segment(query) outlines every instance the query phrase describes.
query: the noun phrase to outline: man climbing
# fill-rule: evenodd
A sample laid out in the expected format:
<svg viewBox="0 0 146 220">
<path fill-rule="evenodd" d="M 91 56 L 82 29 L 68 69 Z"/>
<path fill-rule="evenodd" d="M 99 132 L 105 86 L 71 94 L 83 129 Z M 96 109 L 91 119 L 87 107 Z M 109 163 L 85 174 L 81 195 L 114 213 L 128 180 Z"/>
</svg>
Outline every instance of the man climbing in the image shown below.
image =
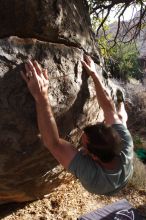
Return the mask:
<svg viewBox="0 0 146 220">
<path fill-rule="evenodd" d="M 85 189 L 92 193 L 108 195 L 113 194 L 123 188 L 131 176 L 133 171 L 132 159 L 133 157 L 133 142 L 130 134 L 126 127 L 127 115 L 124 106 L 122 93 L 117 92 L 117 99 L 118 103 L 117 110 L 112 99 L 110 98 L 100 80 L 96 71 L 94 63 L 91 58 L 85 55 L 85 59 L 82 62 L 83 67 L 87 73 L 93 80 L 95 87 L 98 102 L 103 110 L 105 119 L 103 123 L 99 123 L 85 127 L 83 131 L 82 138 L 83 149 L 79 151 L 70 143 L 60 137 L 54 116 L 51 108 L 51 104 L 48 97 L 48 77 L 47 70 L 43 70 L 37 62 L 28 61 L 25 65 L 26 73 L 22 73 L 22 77 L 26 82 L 29 90 L 35 100 L 36 106 L 38 125 L 44 144 L 56 159 L 70 172 L 78 178 Z"/>
</svg>

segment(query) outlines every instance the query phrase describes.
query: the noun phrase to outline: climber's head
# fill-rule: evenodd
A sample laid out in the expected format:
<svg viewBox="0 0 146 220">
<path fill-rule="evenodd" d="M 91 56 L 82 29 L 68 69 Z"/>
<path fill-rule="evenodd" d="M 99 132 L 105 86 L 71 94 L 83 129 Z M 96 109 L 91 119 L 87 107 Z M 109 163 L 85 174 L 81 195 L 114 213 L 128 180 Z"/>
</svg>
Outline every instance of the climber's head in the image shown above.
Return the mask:
<svg viewBox="0 0 146 220">
<path fill-rule="evenodd" d="M 111 126 L 107 126 L 103 123 L 99 123 L 95 125 L 91 125 L 84 128 L 84 132 L 82 136 L 82 142 L 85 148 L 87 148 L 88 152 L 94 156 L 95 157 L 99 158 L 102 162 L 107 163 L 111 161 L 112 161 L 115 156 L 120 154 L 121 150 L 121 140 L 117 132 Z"/>
</svg>

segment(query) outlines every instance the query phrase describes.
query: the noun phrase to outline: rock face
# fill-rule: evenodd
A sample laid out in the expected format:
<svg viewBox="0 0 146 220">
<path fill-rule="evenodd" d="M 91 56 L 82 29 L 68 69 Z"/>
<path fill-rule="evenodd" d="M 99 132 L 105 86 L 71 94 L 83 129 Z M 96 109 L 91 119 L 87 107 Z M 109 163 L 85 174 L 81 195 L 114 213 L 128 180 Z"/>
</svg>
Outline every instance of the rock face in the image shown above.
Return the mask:
<svg viewBox="0 0 146 220">
<path fill-rule="evenodd" d="M 81 61 L 83 55 L 83 51 L 93 54 L 95 54 L 94 42 L 90 28 L 90 23 L 86 5 L 84 0 L 80 1 L 54 0 L 31 0 L 27 1 L 14 0 L 10 1 L 6 0 L 0 1 L 0 93 L 0 188 L 0 203 L 15 201 L 21 202 L 41 198 L 47 194 L 58 185 L 60 181 L 58 177 L 62 169 L 44 146 L 40 136 L 37 124 L 35 108 L 35 103 L 28 90 L 25 83 L 21 78 L 20 71 L 24 70 L 24 62 L 28 59 L 36 59 L 43 67 L 47 68 L 50 80 L 49 91 L 49 96 L 61 136 L 68 139 L 77 139 L 77 126 L 82 127 L 89 123 L 96 121 L 99 116 L 99 108 L 96 102 L 96 97 L 92 84 L 86 75 L 82 70 Z M 101 69 L 97 66 L 100 74 Z"/>
<path fill-rule="evenodd" d="M 71 1 L 65 0 L 27 0 L 23 1 L 17 0 L 1 0 L 0 5 L 0 31 L 1 29 L 0 37 L 2 38 L 12 36 L 18 36 L 24 38 L 35 38 L 43 41 L 68 44 L 84 48 L 87 51 L 93 52 L 94 44 L 93 37 L 91 33 L 90 26 L 90 21 L 87 9 L 87 4 L 85 0 L 78 1 L 74 0 L 70 2 Z"/>
</svg>

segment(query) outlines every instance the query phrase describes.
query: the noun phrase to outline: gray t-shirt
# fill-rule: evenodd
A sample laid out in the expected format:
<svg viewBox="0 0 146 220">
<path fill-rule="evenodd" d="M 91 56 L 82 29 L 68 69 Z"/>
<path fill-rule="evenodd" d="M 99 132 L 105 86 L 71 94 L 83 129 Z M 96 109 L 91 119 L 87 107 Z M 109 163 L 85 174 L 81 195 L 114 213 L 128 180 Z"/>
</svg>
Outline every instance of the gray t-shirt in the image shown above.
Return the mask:
<svg viewBox="0 0 146 220">
<path fill-rule="evenodd" d="M 132 175 L 133 171 L 133 143 L 132 138 L 127 128 L 122 124 L 113 124 L 112 126 L 119 134 L 122 140 L 122 149 L 121 153 L 119 157 L 120 166 L 115 170 L 108 170 L 103 168 L 94 160 L 88 155 L 84 155 L 83 151 L 79 151 L 71 162 L 68 170 L 78 178 L 85 189 L 92 193 L 98 194 L 111 195 L 117 192 L 122 188 L 124 187 L 128 180 Z"/>
</svg>

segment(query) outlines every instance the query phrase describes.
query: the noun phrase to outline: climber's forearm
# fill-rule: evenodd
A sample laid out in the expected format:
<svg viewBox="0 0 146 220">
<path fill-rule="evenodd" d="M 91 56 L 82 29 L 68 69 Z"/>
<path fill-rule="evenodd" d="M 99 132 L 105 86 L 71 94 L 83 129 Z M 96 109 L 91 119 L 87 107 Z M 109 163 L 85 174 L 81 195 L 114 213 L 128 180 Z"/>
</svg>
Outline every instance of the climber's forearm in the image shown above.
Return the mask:
<svg viewBox="0 0 146 220">
<path fill-rule="evenodd" d="M 56 158 L 67 170 L 70 164 L 70 163 L 78 152 L 76 148 L 70 143 L 64 140 L 59 138 L 59 135 L 57 125 L 51 109 L 51 107 L 48 96 L 48 76 L 47 71 L 42 69 L 38 63 L 36 61 L 34 62 L 29 61 L 25 66 L 26 72 L 26 74 L 22 73 L 22 76 L 25 81 L 26 82 L 29 89 L 36 102 L 36 109 L 37 113 L 38 125 L 43 140 L 45 145 L 55 158 Z"/>
<path fill-rule="evenodd" d="M 104 87 L 104 86 L 97 75 L 98 74 L 94 74 L 93 76 L 92 74 L 92 77 L 95 87 L 97 99 L 99 104 L 103 110 L 105 114 L 108 110 L 110 112 L 115 111 L 115 109 L 113 101 L 107 93 Z"/>
<path fill-rule="evenodd" d="M 44 99 L 39 100 L 39 102 L 36 102 L 37 118 L 38 122 L 38 126 L 44 142 L 45 146 L 51 150 L 52 147 L 58 146 L 59 138 L 58 130 L 55 119 L 53 115 L 50 103 L 48 98 L 44 98 Z"/>
<path fill-rule="evenodd" d="M 99 78 L 99 77 L 96 71 L 95 65 L 93 61 L 89 56 L 85 55 L 84 56 L 84 61 L 83 59 L 82 64 L 86 71 L 92 78 L 95 85 L 96 94 L 97 98 L 97 100 L 102 109 L 104 113 L 104 119 L 106 124 L 111 125 L 118 122 L 119 124 L 119 118 L 113 101 L 109 96 L 104 87 L 104 86 Z"/>
<path fill-rule="evenodd" d="M 108 111 L 112 112 L 113 111 L 115 110 L 114 107 L 112 99 L 109 97 L 102 83 L 99 78 L 98 73 L 97 74 L 95 64 L 94 62 L 89 56 L 85 55 L 84 56 L 84 60 L 81 61 L 83 66 L 88 74 L 90 75 L 88 76 L 91 76 L 94 82 L 95 86 L 96 93 L 97 97 L 97 100 L 102 109 L 103 109 L 104 113 L 104 114 Z"/>
<path fill-rule="evenodd" d="M 59 137 L 58 131 L 55 119 L 52 112 L 50 104 L 48 99 L 45 99 L 45 100 L 37 102 L 36 101 L 37 116 L 38 120 L 38 124 L 40 131 L 43 140 L 45 145 L 59 163 L 61 163 L 67 170 L 71 162 L 77 153 L 78 152 L 76 148 L 70 143 L 60 138 Z"/>
</svg>

